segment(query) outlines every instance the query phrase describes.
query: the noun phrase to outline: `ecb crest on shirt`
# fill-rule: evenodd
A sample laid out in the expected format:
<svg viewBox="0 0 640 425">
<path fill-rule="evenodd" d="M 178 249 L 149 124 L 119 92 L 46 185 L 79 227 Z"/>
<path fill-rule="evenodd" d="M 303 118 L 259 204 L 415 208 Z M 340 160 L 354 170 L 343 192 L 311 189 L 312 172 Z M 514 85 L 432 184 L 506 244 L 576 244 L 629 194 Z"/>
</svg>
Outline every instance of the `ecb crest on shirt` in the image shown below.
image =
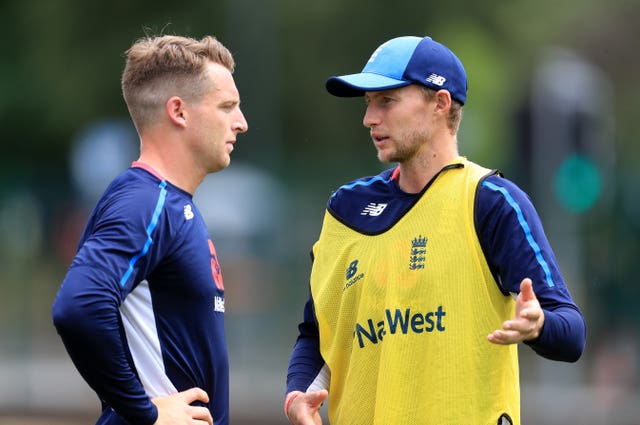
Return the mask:
<svg viewBox="0 0 640 425">
<path fill-rule="evenodd" d="M 208 243 L 211 256 L 211 263 L 212 275 L 217 288 L 224 291 L 224 287 L 222 275 L 221 268 L 218 261 L 215 247 L 209 238 Z"/>
<path fill-rule="evenodd" d="M 428 238 L 421 235 L 419 235 L 413 239 L 411 243 L 411 251 L 409 263 L 409 270 L 415 270 L 424 269 L 425 266 L 424 263 L 426 259 L 426 249 Z"/>
</svg>

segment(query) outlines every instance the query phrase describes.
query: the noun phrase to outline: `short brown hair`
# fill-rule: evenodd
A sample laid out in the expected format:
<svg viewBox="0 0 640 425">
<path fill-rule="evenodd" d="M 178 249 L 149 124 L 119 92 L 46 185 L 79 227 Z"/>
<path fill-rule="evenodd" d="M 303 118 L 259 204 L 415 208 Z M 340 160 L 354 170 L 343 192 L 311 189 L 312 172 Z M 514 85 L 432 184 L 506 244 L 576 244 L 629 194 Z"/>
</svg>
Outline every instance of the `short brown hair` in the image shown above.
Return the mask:
<svg viewBox="0 0 640 425">
<path fill-rule="evenodd" d="M 452 98 L 451 107 L 449 111 L 448 121 L 447 125 L 453 134 L 457 133 L 461 120 L 462 120 L 463 106 L 460 102 Z M 428 98 L 432 100 L 434 99 L 437 91 L 425 86 L 419 85 L 419 86 Z"/>
<path fill-rule="evenodd" d="M 207 63 L 211 62 L 218 63 L 233 72 L 235 64 L 233 57 L 227 48 L 214 37 L 206 36 L 200 40 L 181 36 L 165 35 L 138 39 L 126 52 L 126 63 L 121 80 L 122 92 L 134 124 L 139 131 L 154 120 L 158 111 L 170 96 L 178 96 L 190 101 L 197 101 L 212 88 L 204 73 Z"/>
</svg>

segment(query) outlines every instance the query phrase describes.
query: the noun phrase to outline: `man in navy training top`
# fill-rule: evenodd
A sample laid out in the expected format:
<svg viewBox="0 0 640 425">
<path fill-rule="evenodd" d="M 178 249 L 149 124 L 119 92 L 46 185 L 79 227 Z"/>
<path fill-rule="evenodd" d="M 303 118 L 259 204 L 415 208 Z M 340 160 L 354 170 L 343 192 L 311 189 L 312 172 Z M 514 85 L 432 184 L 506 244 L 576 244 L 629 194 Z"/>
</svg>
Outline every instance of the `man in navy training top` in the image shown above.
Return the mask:
<svg viewBox="0 0 640 425">
<path fill-rule="evenodd" d="M 232 74 L 235 64 L 231 53 L 215 37 L 207 36 L 199 40 L 177 36 L 158 36 L 139 39 L 126 53 L 126 63 L 122 77 L 122 93 L 141 142 L 139 159 L 110 184 L 93 210 L 80 241 L 78 251 L 60 288 L 53 306 L 53 321 L 73 362 L 82 376 L 99 397 L 104 409 L 96 424 L 114 424 L 168 425 L 202 423 L 221 425 L 229 423 L 229 369 L 224 327 L 225 302 L 223 281 L 215 249 L 200 212 L 193 203 L 192 196 L 206 175 L 226 168 L 238 134 L 247 131 L 248 125 L 239 107 L 240 99 Z"/>
</svg>

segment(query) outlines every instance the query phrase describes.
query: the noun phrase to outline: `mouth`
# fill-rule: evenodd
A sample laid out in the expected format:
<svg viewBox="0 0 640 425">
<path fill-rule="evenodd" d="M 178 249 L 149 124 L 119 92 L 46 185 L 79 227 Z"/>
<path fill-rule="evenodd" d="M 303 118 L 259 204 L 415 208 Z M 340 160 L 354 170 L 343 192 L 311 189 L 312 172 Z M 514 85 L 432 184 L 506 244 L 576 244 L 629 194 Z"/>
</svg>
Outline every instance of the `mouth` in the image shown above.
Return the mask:
<svg viewBox="0 0 640 425">
<path fill-rule="evenodd" d="M 382 143 L 388 139 L 389 139 L 389 137 L 385 135 L 378 133 L 371 132 L 371 137 L 375 144 L 377 145 Z"/>
</svg>

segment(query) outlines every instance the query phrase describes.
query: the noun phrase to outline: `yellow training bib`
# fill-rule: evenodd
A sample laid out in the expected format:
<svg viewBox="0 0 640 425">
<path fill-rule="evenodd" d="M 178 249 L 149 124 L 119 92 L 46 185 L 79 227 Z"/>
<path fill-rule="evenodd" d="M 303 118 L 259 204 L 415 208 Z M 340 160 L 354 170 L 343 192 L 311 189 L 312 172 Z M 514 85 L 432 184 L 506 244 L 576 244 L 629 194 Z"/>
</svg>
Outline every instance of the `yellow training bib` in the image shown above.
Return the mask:
<svg viewBox="0 0 640 425">
<path fill-rule="evenodd" d="M 313 249 L 314 261 L 311 277 L 311 288 L 319 326 L 321 353 L 331 372 L 329 414 L 331 425 L 411 425 L 495 425 L 502 414 L 507 414 L 518 425 L 520 414 L 517 345 L 502 346 L 490 343 L 486 336 L 514 315 L 514 300 L 500 291 L 488 267 L 477 237 L 474 224 L 474 201 L 478 184 L 490 171 L 461 158 L 462 167 L 445 169 L 410 210 L 386 232 L 375 236 L 365 235 L 347 227 L 327 211 L 320 237 Z"/>
</svg>

